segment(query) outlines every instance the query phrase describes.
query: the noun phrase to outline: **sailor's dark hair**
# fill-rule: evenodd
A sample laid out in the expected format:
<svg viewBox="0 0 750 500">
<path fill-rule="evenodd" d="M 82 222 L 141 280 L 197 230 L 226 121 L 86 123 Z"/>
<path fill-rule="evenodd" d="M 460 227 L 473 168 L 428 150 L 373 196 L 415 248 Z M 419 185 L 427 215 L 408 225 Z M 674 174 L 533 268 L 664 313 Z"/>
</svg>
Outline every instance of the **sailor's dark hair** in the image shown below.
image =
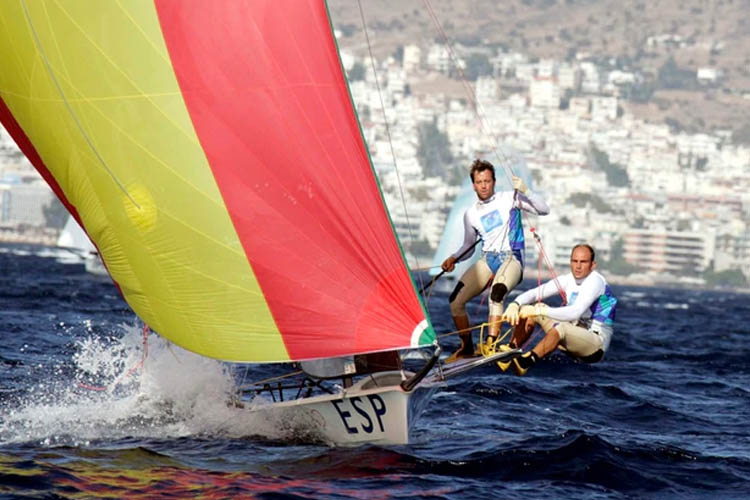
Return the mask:
<svg viewBox="0 0 750 500">
<path fill-rule="evenodd" d="M 473 183 L 474 181 L 474 176 L 475 172 L 481 172 L 487 170 L 491 171 L 493 181 L 497 180 L 496 179 L 495 174 L 495 169 L 493 165 L 489 162 L 485 160 L 477 159 L 471 164 L 470 177 Z"/>
<path fill-rule="evenodd" d="M 590 245 L 586 243 L 579 243 L 574 246 L 571 251 L 571 258 L 573 253 L 577 248 L 583 247 L 588 249 L 590 253 L 591 261 L 594 262 L 595 260 L 595 252 L 594 248 Z"/>
</svg>

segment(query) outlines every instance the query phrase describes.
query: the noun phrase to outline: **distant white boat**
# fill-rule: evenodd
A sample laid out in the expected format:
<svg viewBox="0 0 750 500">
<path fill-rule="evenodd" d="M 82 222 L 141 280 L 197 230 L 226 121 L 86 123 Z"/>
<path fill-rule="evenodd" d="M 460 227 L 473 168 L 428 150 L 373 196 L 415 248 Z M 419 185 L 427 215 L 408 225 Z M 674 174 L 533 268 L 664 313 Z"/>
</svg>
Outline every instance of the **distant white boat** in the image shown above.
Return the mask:
<svg viewBox="0 0 750 500">
<path fill-rule="evenodd" d="M 84 261 L 85 267 L 87 272 L 97 275 L 107 276 L 108 273 L 97 250 L 85 232 L 73 217 L 69 216 L 64 227 L 59 236 L 57 242 L 57 246 L 70 251 L 77 255 Z"/>
</svg>

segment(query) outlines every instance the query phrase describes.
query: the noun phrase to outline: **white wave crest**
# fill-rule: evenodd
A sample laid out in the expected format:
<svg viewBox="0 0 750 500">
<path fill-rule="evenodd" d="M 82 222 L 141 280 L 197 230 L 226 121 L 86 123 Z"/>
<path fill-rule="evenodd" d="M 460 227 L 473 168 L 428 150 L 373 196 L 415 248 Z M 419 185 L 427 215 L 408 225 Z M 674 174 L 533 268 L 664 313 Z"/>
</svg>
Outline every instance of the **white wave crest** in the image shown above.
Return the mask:
<svg viewBox="0 0 750 500">
<path fill-rule="evenodd" d="M 47 446 L 66 445 L 87 445 L 90 441 L 129 438 L 170 438 L 193 435 L 233 437 L 260 435 L 273 438 L 276 431 L 262 422 L 253 423 L 253 418 L 247 411 L 227 405 L 236 384 L 226 364 L 188 352 L 153 334 L 148 335 L 147 356 L 144 357 L 143 338 L 138 326 L 122 325 L 122 335 L 105 338 L 91 336 L 80 341 L 72 358 L 75 368 L 74 379 L 62 374 L 65 370 L 55 369 L 60 378 L 43 380 L 33 385 L 21 401 L 0 410 L 0 443 L 37 442 Z"/>
</svg>

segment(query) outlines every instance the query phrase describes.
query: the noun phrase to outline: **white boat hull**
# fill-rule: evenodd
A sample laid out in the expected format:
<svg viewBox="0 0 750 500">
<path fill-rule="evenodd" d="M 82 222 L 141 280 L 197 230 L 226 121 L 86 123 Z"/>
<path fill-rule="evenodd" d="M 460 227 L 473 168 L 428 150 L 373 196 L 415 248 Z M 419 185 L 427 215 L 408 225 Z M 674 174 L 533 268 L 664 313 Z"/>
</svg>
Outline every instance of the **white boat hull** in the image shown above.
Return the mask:
<svg viewBox="0 0 750 500">
<path fill-rule="evenodd" d="M 273 427 L 280 438 L 284 440 L 309 442 L 314 441 L 337 445 L 355 445 L 365 443 L 390 444 L 407 444 L 409 440 L 409 430 L 432 392 L 432 388 L 420 387 L 408 392 L 401 388 L 401 371 L 373 374 L 339 393 L 247 407 L 256 425 L 261 418 L 264 428 Z"/>
<path fill-rule="evenodd" d="M 413 374 L 396 371 L 379 372 L 366 376 L 352 386 L 337 393 L 277 402 L 242 404 L 242 420 L 246 428 L 244 435 L 255 434 L 285 441 L 302 442 L 319 442 L 342 446 L 369 443 L 395 445 L 409 443 L 410 430 L 431 396 L 446 380 L 480 367 L 516 357 L 522 352 L 518 348 L 484 357 L 476 357 L 460 360 L 445 367 L 434 370 L 419 381 L 411 391 L 404 390 L 401 383 Z"/>
</svg>

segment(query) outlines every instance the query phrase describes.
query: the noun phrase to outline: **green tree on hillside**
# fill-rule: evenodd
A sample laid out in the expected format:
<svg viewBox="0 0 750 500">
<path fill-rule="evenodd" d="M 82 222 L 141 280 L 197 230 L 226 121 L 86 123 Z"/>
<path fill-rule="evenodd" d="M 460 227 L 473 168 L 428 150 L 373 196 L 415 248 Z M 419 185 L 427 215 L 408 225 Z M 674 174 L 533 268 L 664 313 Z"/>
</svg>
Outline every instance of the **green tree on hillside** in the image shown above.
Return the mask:
<svg viewBox="0 0 750 500">
<path fill-rule="evenodd" d="M 689 90 L 697 88 L 696 71 L 679 67 L 672 56 L 659 68 L 657 77 L 658 87 L 666 89 L 680 89 Z"/>
<path fill-rule="evenodd" d="M 355 62 L 350 69 L 347 74 L 349 81 L 359 81 L 364 80 L 365 76 L 365 69 L 364 65 L 360 62 Z"/>
<path fill-rule="evenodd" d="M 748 280 L 741 270 L 737 269 L 729 269 L 723 271 L 717 272 L 710 270 L 708 270 L 703 273 L 703 277 L 708 285 L 713 286 L 747 287 L 748 285 Z"/>
<path fill-rule="evenodd" d="M 622 238 L 618 238 L 613 244 L 610 252 L 610 256 L 607 265 L 607 269 L 613 273 L 624 276 L 643 271 L 640 267 L 629 263 L 625 260 L 624 253 L 624 243 Z"/>
<path fill-rule="evenodd" d="M 66 209 L 57 197 L 53 197 L 50 202 L 42 207 L 43 214 L 46 226 L 55 229 L 63 229 L 69 215 Z"/>
<path fill-rule="evenodd" d="M 600 213 L 613 213 L 614 209 L 601 198 L 601 197 L 587 193 L 576 192 L 569 196 L 567 201 L 577 207 L 584 207 L 588 204 L 595 210 Z"/>
<path fill-rule="evenodd" d="M 737 145 L 750 145 L 750 123 L 746 123 L 739 128 L 733 131 L 731 138 L 733 143 Z"/>
<path fill-rule="evenodd" d="M 466 78 L 470 81 L 476 81 L 478 77 L 492 75 L 493 68 L 487 56 L 483 54 L 471 54 L 466 61 L 466 72 L 465 70 Z"/>
<path fill-rule="evenodd" d="M 420 124 L 418 128 L 418 143 L 417 156 L 420 163 L 426 176 L 436 176 L 440 177 L 444 180 L 452 183 L 457 179 L 458 173 L 453 167 L 454 158 L 450 149 L 450 143 L 447 135 L 440 131 L 437 126 L 436 120 Z"/>
<path fill-rule="evenodd" d="M 594 145 L 590 143 L 589 150 L 590 157 L 593 162 L 594 166 L 604 171 L 609 185 L 616 187 L 626 187 L 630 185 L 629 177 L 625 168 L 619 164 L 610 162 L 608 154 L 600 150 Z"/>
</svg>

